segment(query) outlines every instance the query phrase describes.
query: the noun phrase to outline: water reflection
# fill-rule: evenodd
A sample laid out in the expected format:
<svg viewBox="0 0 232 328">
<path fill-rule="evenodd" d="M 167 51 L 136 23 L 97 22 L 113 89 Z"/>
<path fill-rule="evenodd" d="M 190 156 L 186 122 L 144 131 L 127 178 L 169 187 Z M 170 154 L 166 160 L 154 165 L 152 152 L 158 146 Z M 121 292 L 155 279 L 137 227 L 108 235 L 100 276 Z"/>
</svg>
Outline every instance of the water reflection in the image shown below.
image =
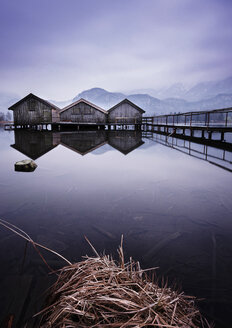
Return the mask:
<svg viewBox="0 0 232 328">
<path fill-rule="evenodd" d="M 154 133 L 147 131 L 149 132 L 143 132 L 143 137 L 150 140 L 168 147 L 179 151 L 188 155 L 199 159 L 204 160 L 211 164 L 215 165 L 231 172 L 232 172 L 232 142 L 224 142 L 217 140 L 209 140 L 207 139 L 203 140 L 195 137 L 191 138 L 192 137 L 186 138 L 182 136 L 177 137 L 173 137 L 166 134 Z"/>
<path fill-rule="evenodd" d="M 144 144 L 143 138 L 151 140 L 189 155 L 206 161 L 210 163 L 232 172 L 232 143 L 228 142 L 227 143 L 216 140 L 212 141 L 194 138 L 187 140 L 180 138 L 150 132 L 132 131 L 89 131 L 67 132 L 38 131 L 18 130 L 14 130 L 15 144 L 10 145 L 15 149 L 34 160 L 35 160 L 44 155 L 53 149 L 58 145 L 61 145 L 83 156 L 107 144 L 111 147 L 126 155 L 134 150 Z"/>
<path fill-rule="evenodd" d="M 15 144 L 14 144 L 10 146 L 27 156 L 34 160 L 35 160 L 42 156 L 54 148 L 59 144 L 59 135 L 58 133 L 54 133 L 42 131 L 41 132 L 35 131 L 35 132 L 24 130 L 20 131 L 16 130 L 14 132 L 15 140 Z"/>
<path fill-rule="evenodd" d="M 182 284 L 185 292 L 204 299 L 200 304 L 202 311 L 206 313 L 209 319 L 215 320 L 218 328 L 230 327 L 232 298 L 232 246 L 231 242 L 232 226 L 232 177 L 231 173 L 169 147 L 165 147 L 157 140 L 141 139 L 141 132 L 135 131 L 92 131 L 88 133 L 69 133 L 33 132 L 21 137 L 25 131 L 15 131 L 15 145 L 13 132 L 0 131 L 0 169 L 0 216 L 23 229 L 36 241 L 59 252 L 73 262 L 80 260 L 84 254 L 93 255 L 83 236 L 88 237 L 99 252 L 104 251 L 117 257 L 116 249 L 123 233 L 125 255 L 141 262 L 142 267 L 160 266 L 157 273 Z M 17 309 L 29 309 L 19 319 L 18 327 L 24 327 L 26 319 L 40 309 L 42 302 L 35 307 L 38 297 L 49 285 L 48 270 L 33 248 L 25 245 L 24 241 L 10 232 L 0 229 L 0 309 L 0 327 L 3 319 L 15 310 L 8 307 L 14 298 L 18 300 Z M 30 157 L 43 156 L 38 159 L 40 169 L 29 175 L 15 173 L 12 169 L 12 164 L 18 160 L 19 153 L 9 146 L 11 144 Z M 54 255 L 45 252 L 44 256 L 53 270 L 65 265 Z M 210 154 L 215 156 L 222 150 L 210 147 Z M 202 146 L 192 143 L 191 148 L 199 151 Z M 226 153 L 225 159 L 229 160 L 232 152 Z M 130 151 L 130 156 L 121 155 Z M 37 145 L 33 144 L 38 135 Z M 168 138 L 169 146 L 173 139 Z M 179 147 L 182 141 L 176 141 Z M 138 151 L 131 151 L 139 146 Z M 78 155 L 88 153 L 85 157 Z"/>
<path fill-rule="evenodd" d="M 141 131 L 90 131 L 68 132 L 34 131 L 19 131 L 15 130 L 15 143 L 12 147 L 34 160 L 42 156 L 54 148 L 59 144 L 81 155 L 85 155 L 108 143 L 112 147 L 117 150 L 126 155 L 143 144 Z"/>
<path fill-rule="evenodd" d="M 108 143 L 113 147 L 118 150 L 125 155 L 126 155 L 132 151 L 139 147 L 144 143 L 142 140 L 142 132 L 140 131 L 110 131 L 108 134 Z"/>
<path fill-rule="evenodd" d="M 82 155 L 85 155 L 90 152 L 104 145 L 107 141 L 107 137 L 105 131 L 81 131 L 79 132 L 61 133 L 60 136 L 60 144 Z"/>
</svg>

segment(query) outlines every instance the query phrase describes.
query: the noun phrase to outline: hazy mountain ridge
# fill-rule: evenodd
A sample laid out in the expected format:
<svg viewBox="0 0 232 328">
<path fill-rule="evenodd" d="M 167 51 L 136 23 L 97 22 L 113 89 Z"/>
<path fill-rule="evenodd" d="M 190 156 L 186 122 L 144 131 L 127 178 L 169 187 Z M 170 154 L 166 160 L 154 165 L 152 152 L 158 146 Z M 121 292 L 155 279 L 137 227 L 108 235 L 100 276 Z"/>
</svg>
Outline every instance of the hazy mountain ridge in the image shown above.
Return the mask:
<svg viewBox="0 0 232 328">
<path fill-rule="evenodd" d="M 80 93 L 72 99 L 65 101 L 59 101 L 49 100 L 60 108 L 62 108 L 81 98 L 83 98 L 107 110 L 122 100 L 127 98 L 146 111 L 145 115 L 154 115 L 178 112 L 184 112 L 196 110 L 208 110 L 232 107 L 232 77 L 227 78 L 227 79 L 220 81 L 198 83 L 193 87 L 188 90 L 180 83 L 176 83 L 170 87 L 158 90 L 150 89 L 142 91 L 149 91 L 153 95 L 146 93 L 133 93 L 129 95 L 117 92 L 109 92 L 101 88 L 93 88 Z M 0 111 L 7 113 L 7 108 L 20 99 L 20 97 L 14 94 L 0 92 Z M 154 96 L 155 93 L 159 94 L 159 98 Z M 165 96 L 165 99 L 161 99 Z"/>
<path fill-rule="evenodd" d="M 212 98 L 220 94 L 232 94 L 232 76 L 227 78 L 219 81 L 214 81 L 202 82 L 197 84 L 190 88 L 188 88 L 181 83 L 176 83 L 170 86 L 157 89 L 144 89 L 134 90 L 130 93 L 147 93 L 152 96 L 159 99 L 164 100 L 167 98 L 176 98 L 185 100 L 191 102 L 200 101 L 206 99 Z"/>
<path fill-rule="evenodd" d="M 188 101 L 200 101 L 204 99 L 207 99 L 212 98 L 220 94 L 232 94 L 232 77 L 219 81 L 217 81 L 205 82 L 199 83 L 186 92 L 185 97 Z"/>
<path fill-rule="evenodd" d="M 189 102 L 183 99 L 174 98 L 170 98 L 163 100 L 158 99 L 151 96 L 147 94 L 136 94 L 128 95 L 109 92 L 103 89 L 96 88 L 85 91 L 74 98 L 75 101 L 81 98 L 84 98 L 107 110 L 108 109 L 125 98 L 130 100 L 137 105 L 146 111 L 146 115 L 151 115 L 164 114 L 178 112 L 185 112 L 195 110 L 207 110 L 224 108 L 228 107 L 232 107 L 232 94 L 219 94 L 214 97 L 207 99 L 201 101 Z M 87 95 L 89 97 L 84 97 Z"/>
<path fill-rule="evenodd" d="M 7 113 L 8 106 L 9 108 L 13 103 L 17 102 L 20 98 L 21 97 L 13 93 L 8 93 L 0 92 L 0 111 L 4 113 Z"/>
<path fill-rule="evenodd" d="M 89 101 L 94 103 L 99 106 L 105 108 L 103 109 L 108 109 L 125 98 L 126 97 L 124 94 L 120 93 L 109 92 L 101 88 L 93 88 L 82 92 L 75 97 L 74 97 L 72 101 L 74 102 L 81 98 L 83 98 Z"/>
</svg>

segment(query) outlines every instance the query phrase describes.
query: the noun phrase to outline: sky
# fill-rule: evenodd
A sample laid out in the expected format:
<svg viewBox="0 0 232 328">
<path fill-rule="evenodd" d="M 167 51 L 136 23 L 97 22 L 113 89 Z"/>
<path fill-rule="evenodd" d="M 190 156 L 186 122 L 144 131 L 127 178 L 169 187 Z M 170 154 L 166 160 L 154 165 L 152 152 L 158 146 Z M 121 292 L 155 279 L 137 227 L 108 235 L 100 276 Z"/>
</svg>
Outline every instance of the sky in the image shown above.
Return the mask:
<svg viewBox="0 0 232 328">
<path fill-rule="evenodd" d="M 63 100 L 72 98 L 82 91 L 94 87 L 100 87 L 113 92 L 127 92 L 138 89 L 159 88 L 180 82 L 190 86 L 202 81 L 219 80 L 232 76 L 232 0 L 87 0 L 0 0 L 0 92 L 10 92 L 23 96 L 31 92 L 47 99 Z"/>
</svg>

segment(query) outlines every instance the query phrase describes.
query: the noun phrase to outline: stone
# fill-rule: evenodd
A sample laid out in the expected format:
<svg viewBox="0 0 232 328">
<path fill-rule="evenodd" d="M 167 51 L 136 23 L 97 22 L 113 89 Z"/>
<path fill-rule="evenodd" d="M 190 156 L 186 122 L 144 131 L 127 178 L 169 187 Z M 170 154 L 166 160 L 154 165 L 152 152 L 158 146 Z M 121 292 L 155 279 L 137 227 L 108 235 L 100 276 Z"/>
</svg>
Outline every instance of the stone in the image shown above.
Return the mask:
<svg viewBox="0 0 232 328">
<path fill-rule="evenodd" d="M 26 160 L 28 159 L 20 161 L 19 161 L 15 163 L 15 171 L 26 172 L 32 172 L 36 169 L 37 165 L 33 160 Z"/>
</svg>

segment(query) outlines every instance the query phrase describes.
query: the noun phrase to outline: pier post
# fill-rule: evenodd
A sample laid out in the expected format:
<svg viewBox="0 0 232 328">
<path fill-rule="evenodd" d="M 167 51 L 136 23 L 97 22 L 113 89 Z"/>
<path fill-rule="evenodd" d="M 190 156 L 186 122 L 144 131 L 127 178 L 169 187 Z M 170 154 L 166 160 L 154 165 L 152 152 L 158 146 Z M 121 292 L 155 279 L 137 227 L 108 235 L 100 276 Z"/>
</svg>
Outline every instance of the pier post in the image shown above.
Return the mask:
<svg viewBox="0 0 232 328">
<path fill-rule="evenodd" d="M 226 116 L 225 127 L 227 127 L 228 117 L 228 113 L 227 111 Z"/>
</svg>

